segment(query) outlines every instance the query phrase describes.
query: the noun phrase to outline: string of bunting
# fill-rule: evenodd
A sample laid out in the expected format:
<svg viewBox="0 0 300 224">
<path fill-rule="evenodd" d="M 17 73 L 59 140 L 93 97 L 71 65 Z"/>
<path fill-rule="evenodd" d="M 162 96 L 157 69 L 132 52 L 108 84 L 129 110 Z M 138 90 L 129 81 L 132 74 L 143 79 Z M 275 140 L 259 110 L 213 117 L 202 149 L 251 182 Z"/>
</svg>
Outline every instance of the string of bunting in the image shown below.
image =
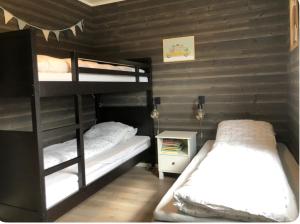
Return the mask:
<svg viewBox="0 0 300 224">
<path fill-rule="evenodd" d="M 2 10 L 4 14 L 4 16 L 5 24 L 6 24 L 11 20 L 14 18 L 17 20 L 17 23 L 20 30 L 24 29 L 27 25 L 28 26 L 41 30 L 47 42 L 51 32 L 54 33 L 57 40 L 58 41 L 59 41 L 59 37 L 61 32 L 69 30 L 71 30 L 74 36 L 76 36 L 77 35 L 76 30 L 76 26 L 77 28 L 78 26 L 82 33 L 83 31 L 83 19 L 78 22 L 74 25 L 73 26 L 62 29 L 53 30 L 41 28 L 41 27 L 33 25 L 17 17 L 2 7 L 0 5 L 0 11 Z"/>
</svg>

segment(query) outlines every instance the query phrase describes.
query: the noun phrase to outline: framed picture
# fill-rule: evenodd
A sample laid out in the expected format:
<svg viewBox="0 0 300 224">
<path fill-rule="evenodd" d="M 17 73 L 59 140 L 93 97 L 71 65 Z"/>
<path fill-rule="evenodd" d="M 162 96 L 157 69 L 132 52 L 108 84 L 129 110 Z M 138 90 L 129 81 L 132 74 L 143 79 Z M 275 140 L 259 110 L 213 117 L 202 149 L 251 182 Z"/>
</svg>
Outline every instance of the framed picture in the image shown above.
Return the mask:
<svg viewBox="0 0 300 224">
<path fill-rule="evenodd" d="M 299 9 L 298 0 L 290 0 L 290 38 L 290 49 L 291 51 L 299 46 Z"/>
<path fill-rule="evenodd" d="M 194 40 L 194 36 L 186 36 L 188 37 L 184 37 L 165 39 L 163 41 L 163 56 L 164 62 L 169 62 L 186 61 L 195 60 L 195 51 Z"/>
</svg>

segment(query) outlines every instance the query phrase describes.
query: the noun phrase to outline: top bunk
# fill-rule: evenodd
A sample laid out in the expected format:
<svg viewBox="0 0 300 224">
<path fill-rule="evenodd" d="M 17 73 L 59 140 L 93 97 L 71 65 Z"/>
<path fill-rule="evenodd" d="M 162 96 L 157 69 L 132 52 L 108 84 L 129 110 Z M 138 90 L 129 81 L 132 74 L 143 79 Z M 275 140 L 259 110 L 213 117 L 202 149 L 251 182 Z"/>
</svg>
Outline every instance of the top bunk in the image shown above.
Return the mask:
<svg viewBox="0 0 300 224">
<path fill-rule="evenodd" d="M 130 61 L 128 60 L 107 60 L 94 57 L 83 57 L 73 52 L 69 54 L 69 57 L 57 57 L 53 55 L 38 54 L 35 41 L 36 37 L 34 31 L 30 30 L 23 30 L 0 34 L 0 97 L 25 97 L 35 95 L 41 97 L 70 95 L 81 94 L 91 94 L 112 93 L 131 92 L 152 90 L 151 59 L 147 58 Z M 57 51 L 57 55 L 61 52 Z"/>
</svg>

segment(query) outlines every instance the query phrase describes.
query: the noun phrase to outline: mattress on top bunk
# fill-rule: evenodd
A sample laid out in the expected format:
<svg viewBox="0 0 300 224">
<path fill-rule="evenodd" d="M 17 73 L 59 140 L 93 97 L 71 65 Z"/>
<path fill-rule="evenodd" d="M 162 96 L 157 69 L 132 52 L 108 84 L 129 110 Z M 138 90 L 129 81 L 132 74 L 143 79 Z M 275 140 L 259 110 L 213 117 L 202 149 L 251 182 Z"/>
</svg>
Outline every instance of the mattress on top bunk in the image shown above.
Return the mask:
<svg viewBox="0 0 300 224">
<path fill-rule="evenodd" d="M 206 156 L 211 150 L 215 141 L 209 139 L 204 145 L 191 162 L 161 200 L 154 212 L 154 219 L 158 221 L 179 222 L 235 222 L 232 220 L 221 218 L 203 218 L 191 216 L 181 212 L 174 205 L 175 201 L 173 196 L 175 191 L 181 187 L 185 183 L 189 177 L 198 166 L 205 158 Z M 298 208 L 299 206 L 299 166 L 292 155 L 288 149 L 284 144 L 278 143 L 277 146 L 279 156 L 289 183 L 294 193 L 297 200 Z"/>
<path fill-rule="evenodd" d="M 126 141 L 118 144 L 109 150 L 99 154 L 86 160 L 85 164 L 86 178 L 86 183 L 89 184 L 111 171 L 125 162 L 149 148 L 150 144 L 150 138 L 147 136 L 134 136 Z M 46 200 L 47 208 L 50 208 L 62 200 L 78 191 L 78 178 L 77 174 L 78 172 L 77 165 L 73 165 L 73 166 L 51 175 L 47 176 L 45 180 L 46 190 Z"/>
<path fill-rule="evenodd" d="M 96 74 L 80 73 L 79 76 L 79 81 L 84 82 L 136 82 L 136 77 L 134 76 L 117 75 L 101 74 Z M 39 72 L 38 77 L 39 75 L 39 81 L 43 82 L 44 81 L 56 81 L 71 82 L 72 80 L 72 74 L 70 73 L 66 73 L 46 72 Z M 148 81 L 148 77 L 146 76 L 140 76 L 139 78 L 139 82 L 143 82 L 147 83 Z"/>
<path fill-rule="evenodd" d="M 69 58 L 64 58 L 64 59 L 52 57 L 45 55 L 38 55 L 37 58 L 38 68 L 38 72 L 45 73 L 70 73 L 71 71 L 71 59 Z M 118 71 L 135 72 L 135 68 L 130 66 L 122 65 L 113 65 L 108 63 L 102 62 L 92 61 L 80 59 L 78 59 L 78 67 L 91 68 L 98 69 L 111 70 Z M 139 69 L 139 73 L 145 73 L 145 70 L 141 69 Z"/>
</svg>

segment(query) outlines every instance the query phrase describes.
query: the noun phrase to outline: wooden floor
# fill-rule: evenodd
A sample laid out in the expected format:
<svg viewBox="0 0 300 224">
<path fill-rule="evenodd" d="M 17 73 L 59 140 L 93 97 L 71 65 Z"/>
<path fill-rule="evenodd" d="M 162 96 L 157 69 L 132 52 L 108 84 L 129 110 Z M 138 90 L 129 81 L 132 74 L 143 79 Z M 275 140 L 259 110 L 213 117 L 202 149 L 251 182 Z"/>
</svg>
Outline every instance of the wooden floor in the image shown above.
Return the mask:
<svg viewBox="0 0 300 224">
<path fill-rule="evenodd" d="M 150 171 L 145 168 L 139 167 L 134 167 L 127 173 L 113 181 L 111 184 L 102 189 L 66 214 L 57 220 L 59 222 L 133 222 L 150 222 L 153 218 L 153 212 L 155 208 L 164 194 L 170 187 L 175 180 L 175 178 L 167 177 L 163 180 L 159 180 L 156 172 Z"/>
</svg>

